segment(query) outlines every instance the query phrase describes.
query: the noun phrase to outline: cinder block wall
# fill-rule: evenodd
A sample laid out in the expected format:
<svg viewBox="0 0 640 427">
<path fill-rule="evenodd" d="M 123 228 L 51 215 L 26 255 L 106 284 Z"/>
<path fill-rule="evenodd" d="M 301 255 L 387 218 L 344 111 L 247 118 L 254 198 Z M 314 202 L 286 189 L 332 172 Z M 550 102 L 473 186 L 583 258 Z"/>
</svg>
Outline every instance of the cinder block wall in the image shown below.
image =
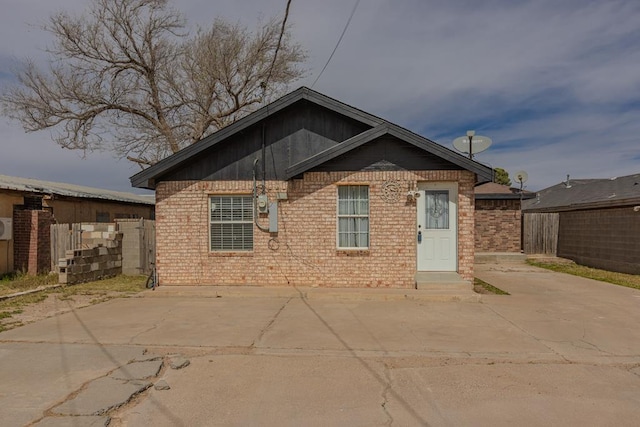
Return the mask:
<svg viewBox="0 0 640 427">
<path fill-rule="evenodd" d="M 520 252 L 521 248 L 521 221 L 520 200 L 484 200 L 476 200 L 475 213 L 475 248 L 477 252 Z"/>
<path fill-rule="evenodd" d="M 600 209 L 566 212 L 561 212 L 559 219 L 558 246 L 558 256 L 574 260 L 579 264 L 607 270 L 633 274 L 640 274 L 640 212 L 634 212 L 633 206 L 621 208 Z"/>
<path fill-rule="evenodd" d="M 369 171 L 365 172 L 316 172 L 304 174 L 304 180 L 270 181 L 265 184 L 271 201 L 277 192 L 287 191 L 288 199 L 279 203 L 278 234 L 265 233 L 254 227 L 254 250 L 250 252 L 209 252 L 208 197 L 213 194 L 251 194 L 253 182 L 195 181 L 161 182 L 156 189 L 157 268 L 161 284 L 182 285 L 237 285 L 355 287 L 380 287 L 413 288 L 416 269 L 416 203 L 407 200 L 406 191 L 420 181 L 458 181 L 458 234 L 458 271 L 465 280 L 473 280 L 474 238 L 474 175 L 467 171 Z M 370 209 L 370 249 L 361 251 L 343 251 L 336 248 L 337 184 L 369 185 Z M 382 185 L 388 180 L 398 180 L 402 189 L 397 200 L 390 203 L 382 197 Z M 269 221 L 261 217 L 261 223 L 266 226 Z"/>
<path fill-rule="evenodd" d="M 143 261 L 145 256 L 144 251 L 144 243 L 143 236 L 144 232 L 143 219 L 125 219 L 121 220 L 117 220 L 117 229 L 123 233 L 122 247 L 123 257 L 122 272 L 126 275 L 137 275 L 144 274 L 144 265 Z"/>
<path fill-rule="evenodd" d="M 47 211 L 35 210 L 15 210 L 13 217 L 14 261 L 14 269 L 33 275 L 48 273 L 51 268 L 50 227 L 52 220 L 51 213 Z"/>
<path fill-rule="evenodd" d="M 83 249 L 67 251 L 65 258 L 58 261 L 59 283 L 66 284 L 77 284 L 116 276 L 122 273 L 122 233 L 114 232 L 103 239 L 105 243 L 97 243 L 98 246 Z M 98 233 L 92 230 L 91 233 Z"/>
</svg>

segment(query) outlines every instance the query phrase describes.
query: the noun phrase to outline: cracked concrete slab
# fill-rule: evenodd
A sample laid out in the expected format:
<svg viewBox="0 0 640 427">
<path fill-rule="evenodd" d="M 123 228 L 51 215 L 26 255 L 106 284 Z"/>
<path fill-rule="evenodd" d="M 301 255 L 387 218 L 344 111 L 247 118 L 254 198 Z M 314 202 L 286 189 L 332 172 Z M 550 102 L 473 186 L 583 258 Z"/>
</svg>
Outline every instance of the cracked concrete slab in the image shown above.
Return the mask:
<svg viewBox="0 0 640 427">
<path fill-rule="evenodd" d="M 172 369 L 176 370 L 181 369 L 189 365 L 191 361 L 181 356 L 170 356 L 169 359 L 169 365 Z"/>
<path fill-rule="evenodd" d="M 52 413 L 63 415 L 101 415 L 128 402 L 132 397 L 150 387 L 152 384 L 146 381 L 126 381 L 118 380 L 108 377 L 103 377 L 91 382 L 73 398 L 53 408 Z"/>
<path fill-rule="evenodd" d="M 157 390 L 169 390 L 170 388 L 169 384 L 163 379 L 159 379 L 154 385 L 154 389 Z"/>
<path fill-rule="evenodd" d="M 41 417 L 44 411 L 79 389 L 89 381 L 103 376 L 117 368 L 142 355 L 144 349 L 137 347 L 108 346 L 67 343 L 46 343 L 0 342 L 0 418 L 2 424 L 7 425 L 21 426 Z M 50 336 L 55 336 L 57 328 L 47 328 Z M 0 336 L 0 341 L 4 340 L 7 335 L 4 331 Z M 20 331 L 20 327 L 9 332 Z"/>
<path fill-rule="evenodd" d="M 115 300 L 0 334 L 0 366 L 12 367 L 3 370 L 0 385 L 0 420 L 6 425 L 28 425 L 68 398 L 84 397 L 94 378 L 115 382 L 108 374 L 126 364 L 159 358 L 153 353 L 188 355 L 191 365 L 187 370 L 166 369 L 157 384 L 171 384 L 170 390 L 147 390 L 132 404 L 108 412 L 114 425 L 210 425 L 212 419 L 221 424 L 260 425 L 390 425 L 499 425 L 584 425 L 597 423 L 635 426 L 640 418 L 640 328 L 640 292 L 527 267 L 521 271 L 512 266 L 508 271 L 478 269 L 478 277 L 511 293 L 508 297 L 484 295 L 481 304 L 429 303 L 418 301 L 375 301 L 240 297 L 230 298 L 173 297 Z"/>
<path fill-rule="evenodd" d="M 66 342 L 110 345 L 169 346 L 191 346 L 195 347 L 224 346 L 250 346 L 265 326 L 279 310 L 286 298 L 205 298 L 131 298 L 112 300 L 80 310 L 44 320 L 2 333 L 0 340 L 52 343 Z"/>
<path fill-rule="evenodd" d="M 150 390 L 149 398 L 142 401 L 123 416 L 115 415 L 122 425 L 163 427 L 209 425 L 215 420 L 215 425 L 314 426 L 347 425 L 375 426 L 386 425 L 388 418 L 381 406 L 386 385 L 382 365 L 374 360 L 339 357 L 297 357 L 284 359 L 278 356 L 204 356 L 192 358 L 189 369 L 179 371 L 169 370 L 166 379 L 171 385 L 171 389 L 163 391 Z"/>
<path fill-rule="evenodd" d="M 161 369 L 163 364 L 163 360 L 149 360 L 151 361 L 137 362 L 132 362 L 112 372 L 109 376 L 114 379 L 123 380 L 142 380 L 157 376 Z"/>
<path fill-rule="evenodd" d="M 107 427 L 110 423 L 110 417 L 106 416 L 76 416 L 72 417 L 66 416 L 62 416 L 58 417 L 48 417 L 33 425 L 33 427 L 67 427 L 71 426 L 76 427 Z"/>
<path fill-rule="evenodd" d="M 133 359 L 132 362 L 142 362 L 149 361 L 158 360 L 162 359 L 162 356 L 153 353 L 149 353 L 143 352 L 143 354 Z"/>
</svg>

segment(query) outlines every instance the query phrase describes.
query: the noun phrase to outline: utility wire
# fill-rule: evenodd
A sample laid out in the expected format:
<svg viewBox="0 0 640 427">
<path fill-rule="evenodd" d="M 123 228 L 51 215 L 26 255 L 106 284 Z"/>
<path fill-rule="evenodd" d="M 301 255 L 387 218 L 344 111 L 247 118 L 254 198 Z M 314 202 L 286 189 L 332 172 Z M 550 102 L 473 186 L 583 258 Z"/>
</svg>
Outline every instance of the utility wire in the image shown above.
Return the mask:
<svg viewBox="0 0 640 427">
<path fill-rule="evenodd" d="M 340 37 L 337 42 L 333 50 L 326 63 L 317 77 L 311 86 L 311 89 L 315 85 L 329 64 L 337 49 L 341 42 L 352 19 L 360 1 L 361 0 L 356 0 L 353 8 Z"/>
<path fill-rule="evenodd" d="M 270 68 L 267 76 L 264 82 L 262 83 L 263 87 L 263 91 L 266 92 L 268 82 L 271 77 L 276 61 L 278 53 L 281 47 L 282 41 L 286 27 L 286 23 L 288 18 L 290 7 L 292 0 L 288 0 L 287 2 L 284 19 L 283 18 L 281 29 L 279 36 L 277 45 L 275 50 Z"/>
</svg>

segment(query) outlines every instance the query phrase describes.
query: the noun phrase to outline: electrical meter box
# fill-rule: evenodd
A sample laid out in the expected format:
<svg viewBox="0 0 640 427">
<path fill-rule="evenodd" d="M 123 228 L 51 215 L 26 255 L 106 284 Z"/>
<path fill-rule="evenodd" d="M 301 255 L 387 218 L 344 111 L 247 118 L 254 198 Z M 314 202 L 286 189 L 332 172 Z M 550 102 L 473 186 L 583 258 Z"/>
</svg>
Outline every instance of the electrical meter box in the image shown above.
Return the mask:
<svg viewBox="0 0 640 427">
<path fill-rule="evenodd" d="M 262 194 L 257 196 L 257 209 L 259 213 L 268 213 L 269 209 L 269 204 L 268 197 L 266 194 Z"/>
</svg>

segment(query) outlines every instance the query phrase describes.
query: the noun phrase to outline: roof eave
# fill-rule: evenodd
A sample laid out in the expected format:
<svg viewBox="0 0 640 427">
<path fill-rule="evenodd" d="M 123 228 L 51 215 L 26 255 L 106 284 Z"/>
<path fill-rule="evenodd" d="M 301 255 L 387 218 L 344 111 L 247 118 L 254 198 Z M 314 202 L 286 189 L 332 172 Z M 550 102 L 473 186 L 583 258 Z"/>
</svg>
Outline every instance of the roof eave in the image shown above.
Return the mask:
<svg viewBox="0 0 640 427">
<path fill-rule="evenodd" d="M 385 123 L 361 133 L 313 156 L 295 164 L 287 168 L 285 172 L 285 179 L 290 179 L 352 150 L 376 138 L 388 133 L 388 125 Z"/>
<path fill-rule="evenodd" d="M 533 213 L 540 212 L 559 212 L 579 210 L 585 210 L 601 208 L 630 207 L 636 205 L 640 205 L 640 198 L 637 197 L 631 198 L 615 200 L 609 200 L 585 203 L 579 203 L 570 205 L 549 207 L 531 208 L 523 209 L 524 212 L 529 212 Z"/>
<path fill-rule="evenodd" d="M 520 200 L 518 199 L 527 200 L 532 199 L 536 197 L 535 194 L 522 194 L 522 196 L 519 194 L 489 193 L 485 193 L 481 194 L 476 194 L 475 197 L 476 200 Z"/>
<path fill-rule="evenodd" d="M 305 87 L 301 87 L 252 113 L 193 144 L 164 159 L 152 166 L 130 177 L 131 184 L 135 187 L 150 189 L 155 189 L 155 178 L 173 170 L 194 156 L 206 150 L 234 134 L 243 130 L 257 123 L 299 101 L 304 99 L 360 122 L 373 127 L 382 124 L 384 120 Z"/>
<path fill-rule="evenodd" d="M 410 143 L 422 149 L 446 160 L 476 174 L 479 182 L 488 182 L 492 180 L 492 172 L 490 168 L 452 151 L 437 143 L 394 124 L 389 123 L 390 134 Z M 487 181 L 482 181 L 483 179 Z"/>
</svg>

